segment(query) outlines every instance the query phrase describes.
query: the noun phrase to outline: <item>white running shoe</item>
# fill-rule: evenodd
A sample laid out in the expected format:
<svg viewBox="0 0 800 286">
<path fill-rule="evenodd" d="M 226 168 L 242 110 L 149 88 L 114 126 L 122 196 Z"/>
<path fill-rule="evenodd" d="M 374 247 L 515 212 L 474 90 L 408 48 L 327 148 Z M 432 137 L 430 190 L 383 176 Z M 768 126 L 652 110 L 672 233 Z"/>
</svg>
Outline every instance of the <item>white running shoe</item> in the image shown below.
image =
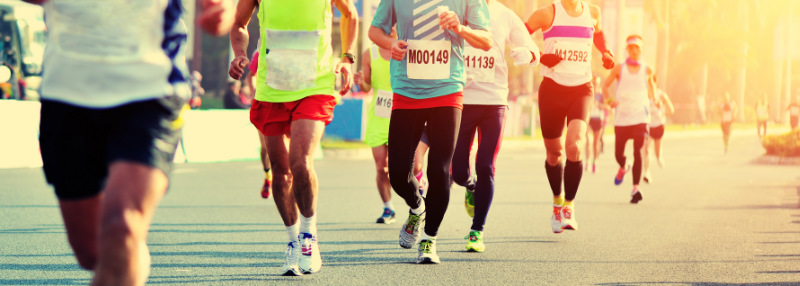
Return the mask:
<svg viewBox="0 0 800 286">
<path fill-rule="evenodd" d="M 557 205 L 553 205 L 553 214 L 551 218 L 551 226 L 554 233 L 560 233 L 563 231 L 562 224 L 562 219 L 561 214 L 562 206 Z"/>
<path fill-rule="evenodd" d="M 283 276 L 302 276 L 303 274 L 299 267 L 299 258 L 301 254 L 300 246 L 298 242 L 294 241 L 289 243 L 286 250 L 286 260 L 282 267 L 281 272 Z"/>
<path fill-rule="evenodd" d="M 435 239 L 429 239 L 431 240 L 426 239 L 419 242 L 419 246 L 418 250 L 419 252 L 418 257 L 416 261 L 417 264 L 440 264 L 440 259 L 437 253 L 436 248 Z"/>
<path fill-rule="evenodd" d="M 315 273 L 320 271 L 322 264 L 321 256 L 319 251 L 319 247 L 316 235 L 313 235 L 309 233 L 300 233 L 298 237 L 299 238 L 302 250 L 302 254 L 299 259 L 298 265 L 303 274 L 310 274 Z"/>
<path fill-rule="evenodd" d="M 561 218 L 562 228 L 568 230 L 577 230 L 578 226 L 576 220 L 575 221 L 574 211 L 573 207 L 569 206 L 570 205 L 566 205 L 561 207 Z"/>
<path fill-rule="evenodd" d="M 409 216 L 407 220 L 404 224 L 400 231 L 399 236 L 399 245 L 404 248 L 410 249 L 416 244 L 419 239 L 421 235 L 421 230 L 424 224 L 425 217 L 426 213 L 424 211 L 421 215 L 416 215 L 409 211 Z"/>
</svg>

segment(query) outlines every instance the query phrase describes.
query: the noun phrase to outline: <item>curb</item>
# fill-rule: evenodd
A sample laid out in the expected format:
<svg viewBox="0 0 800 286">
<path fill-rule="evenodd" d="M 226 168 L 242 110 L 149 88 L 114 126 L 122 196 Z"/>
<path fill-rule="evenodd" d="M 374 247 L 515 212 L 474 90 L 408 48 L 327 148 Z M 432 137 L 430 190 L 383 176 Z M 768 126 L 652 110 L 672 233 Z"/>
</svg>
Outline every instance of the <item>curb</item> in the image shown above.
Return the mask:
<svg viewBox="0 0 800 286">
<path fill-rule="evenodd" d="M 800 157 L 785 157 L 770 155 L 764 155 L 757 158 L 751 162 L 757 164 L 772 165 L 800 165 Z"/>
</svg>

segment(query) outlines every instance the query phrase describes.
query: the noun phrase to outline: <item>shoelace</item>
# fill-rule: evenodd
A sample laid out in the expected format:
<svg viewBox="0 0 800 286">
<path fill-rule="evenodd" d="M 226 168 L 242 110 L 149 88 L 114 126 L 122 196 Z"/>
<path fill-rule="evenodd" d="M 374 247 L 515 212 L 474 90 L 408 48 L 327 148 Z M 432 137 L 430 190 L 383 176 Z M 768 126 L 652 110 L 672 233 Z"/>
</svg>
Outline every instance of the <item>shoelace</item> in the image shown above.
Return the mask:
<svg viewBox="0 0 800 286">
<path fill-rule="evenodd" d="M 553 209 L 553 213 L 556 219 L 559 220 L 561 219 L 561 208 L 559 207 L 554 207 Z"/>
<path fill-rule="evenodd" d="M 465 236 L 465 239 L 469 240 L 471 242 L 478 242 L 479 240 L 479 239 L 478 235 L 474 234 L 475 233 L 471 233 L 467 236 Z"/>
<path fill-rule="evenodd" d="M 420 247 L 423 253 L 431 253 L 431 251 L 433 243 L 429 241 L 424 241 L 420 243 Z"/>
<path fill-rule="evenodd" d="M 571 208 L 567 207 L 565 207 L 563 208 L 564 216 L 566 219 L 571 219 L 572 213 L 572 212 Z"/>
<path fill-rule="evenodd" d="M 413 233 L 414 228 L 415 228 L 418 223 L 420 219 L 420 216 L 418 215 L 411 214 L 406 228 L 406 232 L 409 233 Z"/>
<path fill-rule="evenodd" d="M 392 210 L 388 209 L 385 209 L 384 212 L 384 214 L 382 215 L 387 216 L 391 216 Z"/>
</svg>

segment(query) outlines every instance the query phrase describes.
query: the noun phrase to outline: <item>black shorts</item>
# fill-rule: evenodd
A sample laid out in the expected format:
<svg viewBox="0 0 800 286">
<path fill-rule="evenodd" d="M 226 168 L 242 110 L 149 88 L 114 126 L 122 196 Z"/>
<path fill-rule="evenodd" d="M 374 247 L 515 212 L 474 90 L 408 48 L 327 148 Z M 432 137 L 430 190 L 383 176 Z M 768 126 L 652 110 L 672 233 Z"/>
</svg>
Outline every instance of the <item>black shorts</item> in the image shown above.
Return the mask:
<svg viewBox="0 0 800 286">
<path fill-rule="evenodd" d="M 650 127 L 649 131 L 650 133 L 650 137 L 654 139 L 659 140 L 663 137 L 665 129 L 665 126 L 663 125 L 659 125 L 661 126 L 654 127 Z"/>
<path fill-rule="evenodd" d="M 545 76 L 539 90 L 539 110 L 542 135 L 546 139 L 560 138 L 564 132 L 565 123 L 574 120 L 580 120 L 587 121 L 590 110 L 594 94 L 591 82 L 582 85 L 571 87 L 561 85 Z"/>
<path fill-rule="evenodd" d="M 599 131 L 603 127 L 602 124 L 602 119 L 600 118 L 591 117 L 589 121 L 589 125 L 592 131 Z"/>
<path fill-rule="evenodd" d="M 54 186 L 56 196 L 61 200 L 73 200 L 89 198 L 98 195 L 104 186 L 110 163 L 122 161 L 139 163 L 162 170 L 165 174 L 169 174 L 177 145 L 181 136 L 182 121 L 178 120 L 184 100 L 172 97 L 131 103 L 111 108 L 100 109 L 81 107 L 54 101 L 43 100 L 41 104 L 40 137 L 40 145 L 44 172 L 48 183 Z"/>
</svg>

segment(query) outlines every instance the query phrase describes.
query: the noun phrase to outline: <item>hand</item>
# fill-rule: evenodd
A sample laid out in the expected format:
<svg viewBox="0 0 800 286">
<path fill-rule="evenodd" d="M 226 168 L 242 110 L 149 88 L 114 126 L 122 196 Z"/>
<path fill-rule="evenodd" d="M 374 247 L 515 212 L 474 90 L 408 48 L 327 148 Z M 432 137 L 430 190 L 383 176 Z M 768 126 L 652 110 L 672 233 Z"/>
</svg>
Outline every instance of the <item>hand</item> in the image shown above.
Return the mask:
<svg viewBox="0 0 800 286">
<path fill-rule="evenodd" d="M 608 69 L 609 70 L 613 68 L 614 68 L 615 64 L 614 60 L 614 56 L 612 52 L 610 51 L 606 51 L 603 55 L 602 59 L 604 68 Z"/>
<path fill-rule="evenodd" d="M 555 54 L 543 54 L 541 57 L 541 64 L 547 66 L 548 68 L 552 68 L 563 60 L 559 55 Z"/>
<path fill-rule="evenodd" d="M 439 25 L 442 30 L 449 29 L 456 33 L 460 33 L 462 29 L 460 22 L 457 15 L 452 11 L 447 11 L 440 14 L 439 19 Z"/>
<path fill-rule="evenodd" d="M 400 40 L 395 40 L 392 44 L 392 58 L 397 61 L 402 61 L 407 51 L 408 44 L 406 41 Z"/>
<path fill-rule="evenodd" d="M 518 47 L 511 50 L 511 57 L 514 61 L 514 65 L 518 66 L 522 65 L 526 65 L 530 64 L 534 61 L 534 57 L 533 53 L 526 48 L 522 47 Z"/>
<path fill-rule="evenodd" d="M 244 56 L 236 56 L 231 62 L 229 70 L 229 74 L 232 78 L 237 80 L 241 79 L 242 75 L 244 74 L 244 70 L 246 66 L 250 63 L 248 57 Z"/>
<path fill-rule="evenodd" d="M 342 73 L 342 84 L 341 88 L 339 92 L 340 95 L 344 95 L 349 92 L 351 88 L 353 83 L 352 64 L 349 59 L 343 58 L 337 65 L 335 71 L 337 73 Z"/>
<path fill-rule="evenodd" d="M 363 72 L 358 72 L 354 74 L 353 78 L 353 82 L 355 85 L 359 85 L 359 86 L 363 84 Z"/>
<path fill-rule="evenodd" d="M 614 99 L 612 99 L 608 104 L 610 108 L 616 108 L 619 104 L 619 102 Z"/>
<path fill-rule="evenodd" d="M 201 4 L 202 6 L 202 12 L 199 16 L 197 21 L 201 28 L 208 33 L 215 36 L 220 36 L 229 32 L 234 21 L 235 12 L 229 0 L 202 0 Z"/>
</svg>

